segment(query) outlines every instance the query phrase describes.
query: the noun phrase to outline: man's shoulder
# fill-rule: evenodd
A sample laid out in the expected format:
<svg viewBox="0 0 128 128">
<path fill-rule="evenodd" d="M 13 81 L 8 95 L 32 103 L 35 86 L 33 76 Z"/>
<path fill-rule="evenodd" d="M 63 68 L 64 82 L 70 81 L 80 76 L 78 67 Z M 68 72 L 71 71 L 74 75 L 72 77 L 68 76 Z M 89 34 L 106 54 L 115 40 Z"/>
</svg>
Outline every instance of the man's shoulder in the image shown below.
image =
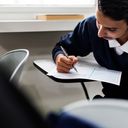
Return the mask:
<svg viewBox="0 0 128 128">
<path fill-rule="evenodd" d="M 95 21 L 96 19 L 96 17 L 94 16 L 90 16 L 86 18 L 88 19 L 87 20 L 91 21 Z"/>
<path fill-rule="evenodd" d="M 91 16 L 86 18 L 80 23 L 84 26 L 85 28 L 85 26 L 89 28 L 90 32 L 92 30 L 97 30 L 96 23 L 96 17 L 95 16 Z"/>
<path fill-rule="evenodd" d="M 96 17 L 94 16 L 90 16 L 86 18 L 80 23 L 85 26 L 86 24 L 87 26 L 93 28 L 91 27 L 96 27 Z"/>
<path fill-rule="evenodd" d="M 89 23 L 94 22 L 96 21 L 96 17 L 94 16 L 90 16 L 84 19 L 85 22 L 91 22 Z"/>
</svg>

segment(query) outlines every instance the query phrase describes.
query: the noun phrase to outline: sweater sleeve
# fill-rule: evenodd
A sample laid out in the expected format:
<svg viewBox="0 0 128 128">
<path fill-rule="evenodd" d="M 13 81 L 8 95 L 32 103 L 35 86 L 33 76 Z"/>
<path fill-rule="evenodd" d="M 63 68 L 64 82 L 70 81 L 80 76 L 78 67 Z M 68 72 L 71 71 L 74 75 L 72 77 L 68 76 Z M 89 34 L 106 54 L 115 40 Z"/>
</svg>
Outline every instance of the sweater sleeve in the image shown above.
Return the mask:
<svg viewBox="0 0 128 128">
<path fill-rule="evenodd" d="M 61 53 L 63 53 L 60 48 L 60 46 L 63 46 L 68 54 L 70 55 L 81 56 L 85 56 L 89 54 L 92 51 L 89 34 L 90 29 L 89 31 L 90 22 L 89 24 L 90 20 L 88 19 L 86 19 L 78 23 L 74 30 L 72 31 L 74 32 L 71 32 L 61 37 L 60 41 L 57 43 L 53 49 L 52 54 L 53 59 L 55 60 L 56 56 Z"/>
</svg>

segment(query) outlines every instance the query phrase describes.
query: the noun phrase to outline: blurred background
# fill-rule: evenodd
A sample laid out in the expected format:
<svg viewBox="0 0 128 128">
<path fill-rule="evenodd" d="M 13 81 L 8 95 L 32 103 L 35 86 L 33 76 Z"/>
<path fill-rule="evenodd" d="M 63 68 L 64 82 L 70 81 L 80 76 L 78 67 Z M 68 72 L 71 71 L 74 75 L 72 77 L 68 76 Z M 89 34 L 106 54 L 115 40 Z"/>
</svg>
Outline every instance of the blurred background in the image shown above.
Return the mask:
<svg viewBox="0 0 128 128">
<path fill-rule="evenodd" d="M 47 58 L 51 59 L 51 53 L 52 49 L 62 35 L 72 31 L 75 26 L 80 20 L 65 20 L 57 21 L 59 20 L 49 21 L 37 20 L 36 17 L 37 15 L 52 14 L 52 15 L 57 14 L 64 14 L 68 15 L 75 14 L 81 14 L 85 16 L 85 18 L 90 15 L 95 15 L 95 0 L 65 0 L 65 2 L 60 0 L 4 0 L 0 0 L 0 53 L 2 54 L 10 50 L 20 48 L 24 48 L 30 50 L 30 55 L 27 62 L 24 67 L 20 81 L 20 87 L 37 106 L 41 111 L 46 113 L 52 110 L 54 111 L 58 110 L 65 105 L 78 100 L 84 99 L 86 100 L 83 89 L 79 83 L 58 83 L 50 79 L 33 66 L 33 61 L 37 59 L 47 59 Z M 96 94 L 101 94 L 101 90 L 102 86 L 101 86 L 100 82 L 88 82 L 86 84 L 89 94 L 91 98 Z"/>
</svg>

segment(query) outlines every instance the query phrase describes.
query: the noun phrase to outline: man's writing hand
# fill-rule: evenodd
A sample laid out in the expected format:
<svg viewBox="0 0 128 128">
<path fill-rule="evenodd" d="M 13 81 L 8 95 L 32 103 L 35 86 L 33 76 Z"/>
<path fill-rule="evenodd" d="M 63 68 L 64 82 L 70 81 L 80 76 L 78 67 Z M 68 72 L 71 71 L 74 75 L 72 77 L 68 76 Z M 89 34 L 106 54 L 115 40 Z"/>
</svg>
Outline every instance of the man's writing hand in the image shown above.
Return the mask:
<svg viewBox="0 0 128 128">
<path fill-rule="evenodd" d="M 68 56 L 68 58 L 62 54 L 59 54 L 56 58 L 56 62 L 55 60 L 57 67 L 57 71 L 60 72 L 65 73 L 69 72 L 70 69 L 74 67 L 72 66 L 78 62 L 78 58 L 74 56 Z"/>
</svg>

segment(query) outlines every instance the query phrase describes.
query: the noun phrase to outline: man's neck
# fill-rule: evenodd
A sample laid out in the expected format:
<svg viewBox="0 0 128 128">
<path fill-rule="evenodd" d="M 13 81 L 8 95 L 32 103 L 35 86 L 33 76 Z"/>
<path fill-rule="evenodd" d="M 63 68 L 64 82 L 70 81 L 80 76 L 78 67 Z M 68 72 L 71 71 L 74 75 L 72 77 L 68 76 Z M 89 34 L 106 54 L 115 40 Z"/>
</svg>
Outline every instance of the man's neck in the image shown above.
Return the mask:
<svg viewBox="0 0 128 128">
<path fill-rule="evenodd" d="M 117 39 L 117 40 L 120 44 L 121 45 L 122 45 L 128 41 L 128 29 L 127 31 L 122 37 Z"/>
</svg>

